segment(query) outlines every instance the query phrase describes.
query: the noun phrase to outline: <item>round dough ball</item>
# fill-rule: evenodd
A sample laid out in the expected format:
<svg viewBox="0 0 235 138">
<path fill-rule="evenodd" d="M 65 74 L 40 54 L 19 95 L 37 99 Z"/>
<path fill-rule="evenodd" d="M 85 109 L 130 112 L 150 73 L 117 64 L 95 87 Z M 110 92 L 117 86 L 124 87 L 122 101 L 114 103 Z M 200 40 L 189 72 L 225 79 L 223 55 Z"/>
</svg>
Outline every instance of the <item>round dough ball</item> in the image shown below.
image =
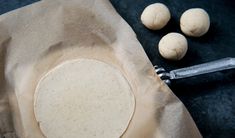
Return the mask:
<svg viewBox="0 0 235 138">
<path fill-rule="evenodd" d="M 182 59 L 185 55 L 188 49 L 188 46 L 186 38 L 182 35 L 178 33 L 170 33 L 166 35 L 160 40 L 158 47 L 159 45 L 159 51 L 162 57 L 166 58 L 164 59 L 174 60 L 178 60 Z"/>
<path fill-rule="evenodd" d="M 40 81 L 37 86 L 34 99 L 34 110 L 36 119 L 43 134 L 48 138 L 120 138 L 126 130 L 134 113 L 135 107 L 135 98 L 131 86 L 123 74 L 116 67 L 98 60 L 88 59 L 78 59 L 76 60 L 69 60 L 59 65 L 47 73 Z"/>
<path fill-rule="evenodd" d="M 183 33 L 189 36 L 198 37 L 202 36 L 203 35 L 208 32 L 210 25 L 210 20 L 209 16 L 205 10 L 200 8 L 193 8 L 184 12 L 181 17 L 180 22 L 180 26 Z"/>
<path fill-rule="evenodd" d="M 170 19 L 171 16 L 170 13 L 169 9 L 163 4 L 161 3 L 154 3 L 156 4 L 152 4 L 146 7 L 143 12 L 141 16 L 141 20 L 144 25 L 148 28 L 153 30 L 157 30 L 161 29 L 167 24 Z"/>
</svg>

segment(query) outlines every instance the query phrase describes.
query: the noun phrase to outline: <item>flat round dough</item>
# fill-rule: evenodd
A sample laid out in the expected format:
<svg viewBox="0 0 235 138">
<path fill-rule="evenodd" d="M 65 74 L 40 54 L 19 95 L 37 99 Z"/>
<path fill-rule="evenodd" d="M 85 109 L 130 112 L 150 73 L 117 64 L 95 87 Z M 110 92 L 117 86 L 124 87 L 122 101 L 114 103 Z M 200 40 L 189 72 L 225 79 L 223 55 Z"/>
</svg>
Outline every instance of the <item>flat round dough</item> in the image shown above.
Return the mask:
<svg viewBox="0 0 235 138">
<path fill-rule="evenodd" d="M 135 98 L 128 82 L 120 71 L 112 66 L 101 61 L 90 59 L 78 59 L 65 62 L 56 67 L 44 76 L 40 81 L 36 89 L 34 103 L 34 110 L 36 119 L 38 122 L 42 133 L 48 138 L 119 138 L 126 130 L 133 115 L 135 108 Z"/>
</svg>

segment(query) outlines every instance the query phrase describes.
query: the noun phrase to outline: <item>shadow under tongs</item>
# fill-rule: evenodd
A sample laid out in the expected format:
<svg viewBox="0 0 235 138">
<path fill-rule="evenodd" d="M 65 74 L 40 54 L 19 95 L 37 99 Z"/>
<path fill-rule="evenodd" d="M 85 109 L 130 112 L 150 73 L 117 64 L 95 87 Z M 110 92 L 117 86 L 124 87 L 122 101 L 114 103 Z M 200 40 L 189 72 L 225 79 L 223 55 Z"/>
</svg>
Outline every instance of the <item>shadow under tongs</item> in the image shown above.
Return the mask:
<svg viewBox="0 0 235 138">
<path fill-rule="evenodd" d="M 176 95 L 187 95 L 198 94 L 202 92 L 202 90 L 208 90 L 220 87 L 225 87 L 228 85 L 234 85 L 235 87 L 235 69 L 232 69 L 228 70 L 217 72 L 206 74 L 196 76 L 182 79 L 175 80 L 171 80 L 171 83 L 170 87 Z"/>
</svg>

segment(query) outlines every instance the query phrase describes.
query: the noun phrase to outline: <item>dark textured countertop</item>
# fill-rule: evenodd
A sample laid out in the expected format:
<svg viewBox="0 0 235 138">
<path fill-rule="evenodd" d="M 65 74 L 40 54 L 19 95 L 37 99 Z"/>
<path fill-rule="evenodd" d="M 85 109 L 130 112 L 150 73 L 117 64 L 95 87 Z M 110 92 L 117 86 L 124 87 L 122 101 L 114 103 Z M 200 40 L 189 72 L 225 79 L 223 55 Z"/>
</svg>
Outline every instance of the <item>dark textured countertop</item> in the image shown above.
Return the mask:
<svg viewBox="0 0 235 138">
<path fill-rule="evenodd" d="M 235 3 L 231 0 L 150 0 L 111 0 L 111 2 L 119 13 L 131 26 L 137 35 L 137 37 L 145 50 L 149 58 L 154 65 L 159 65 L 168 70 L 189 66 L 206 62 L 226 57 L 235 57 Z M 231 138 L 235 137 L 235 70 L 229 70 L 191 78 L 177 81 L 178 82 L 173 82 L 172 89 L 175 94 L 181 99 L 191 114 L 203 136 L 207 138 Z M 179 20 L 182 13 L 186 10 L 195 7 L 200 7 L 205 9 L 210 16 L 211 22 L 211 26 L 209 32 L 204 36 L 200 38 L 193 38 L 187 37 L 189 45 L 189 50 L 184 59 L 178 62 L 170 62 L 161 58 L 156 47 L 161 37 L 170 32 L 181 32 L 179 26 Z M 166 27 L 159 31 L 150 31 L 143 26 L 140 21 L 140 16 L 144 8 L 150 4 L 155 3 L 156 2 L 161 2 L 168 6 L 172 14 L 172 18 Z M 26 5 L 34 2 L 38 0 L 0 0 L 0 15 L 6 12 Z"/>
</svg>

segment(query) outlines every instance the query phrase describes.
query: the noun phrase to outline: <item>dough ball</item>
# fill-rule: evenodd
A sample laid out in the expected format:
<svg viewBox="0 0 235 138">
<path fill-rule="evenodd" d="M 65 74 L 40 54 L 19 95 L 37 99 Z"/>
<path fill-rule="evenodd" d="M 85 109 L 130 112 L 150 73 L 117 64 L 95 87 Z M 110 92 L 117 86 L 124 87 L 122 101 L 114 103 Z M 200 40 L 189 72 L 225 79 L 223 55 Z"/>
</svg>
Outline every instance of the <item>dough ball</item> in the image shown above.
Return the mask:
<svg viewBox="0 0 235 138">
<path fill-rule="evenodd" d="M 183 33 L 189 36 L 198 37 L 199 37 L 203 35 L 208 32 L 210 24 L 210 21 L 209 16 L 205 10 L 200 8 L 193 8 L 184 12 L 181 17 L 180 22 L 180 26 Z"/>
<path fill-rule="evenodd" d="M 187 51 L 188 47 L 187 41 L 185 37 L 182 35 L 178 33 L 169 33 L 162 38 L 159 43 L 159 51 L 162 57 L 166 58 L 164 59 L 174 60 L 178 60 L 182 59 L 185 55 Z"/>
<path fill-rule="evenodd" d="M 148 28 L 153 30 L 157 30 L 161 29 L 167 24 L 170 19 L 171 16 L 170 13 L 169 9 L 163 4 L 161 3 L 154 3 L 156 4 L 152 4 L 146 7 L 143 12 L 141 16 L 141 20 L 144 25 Z"/>
</svg>

